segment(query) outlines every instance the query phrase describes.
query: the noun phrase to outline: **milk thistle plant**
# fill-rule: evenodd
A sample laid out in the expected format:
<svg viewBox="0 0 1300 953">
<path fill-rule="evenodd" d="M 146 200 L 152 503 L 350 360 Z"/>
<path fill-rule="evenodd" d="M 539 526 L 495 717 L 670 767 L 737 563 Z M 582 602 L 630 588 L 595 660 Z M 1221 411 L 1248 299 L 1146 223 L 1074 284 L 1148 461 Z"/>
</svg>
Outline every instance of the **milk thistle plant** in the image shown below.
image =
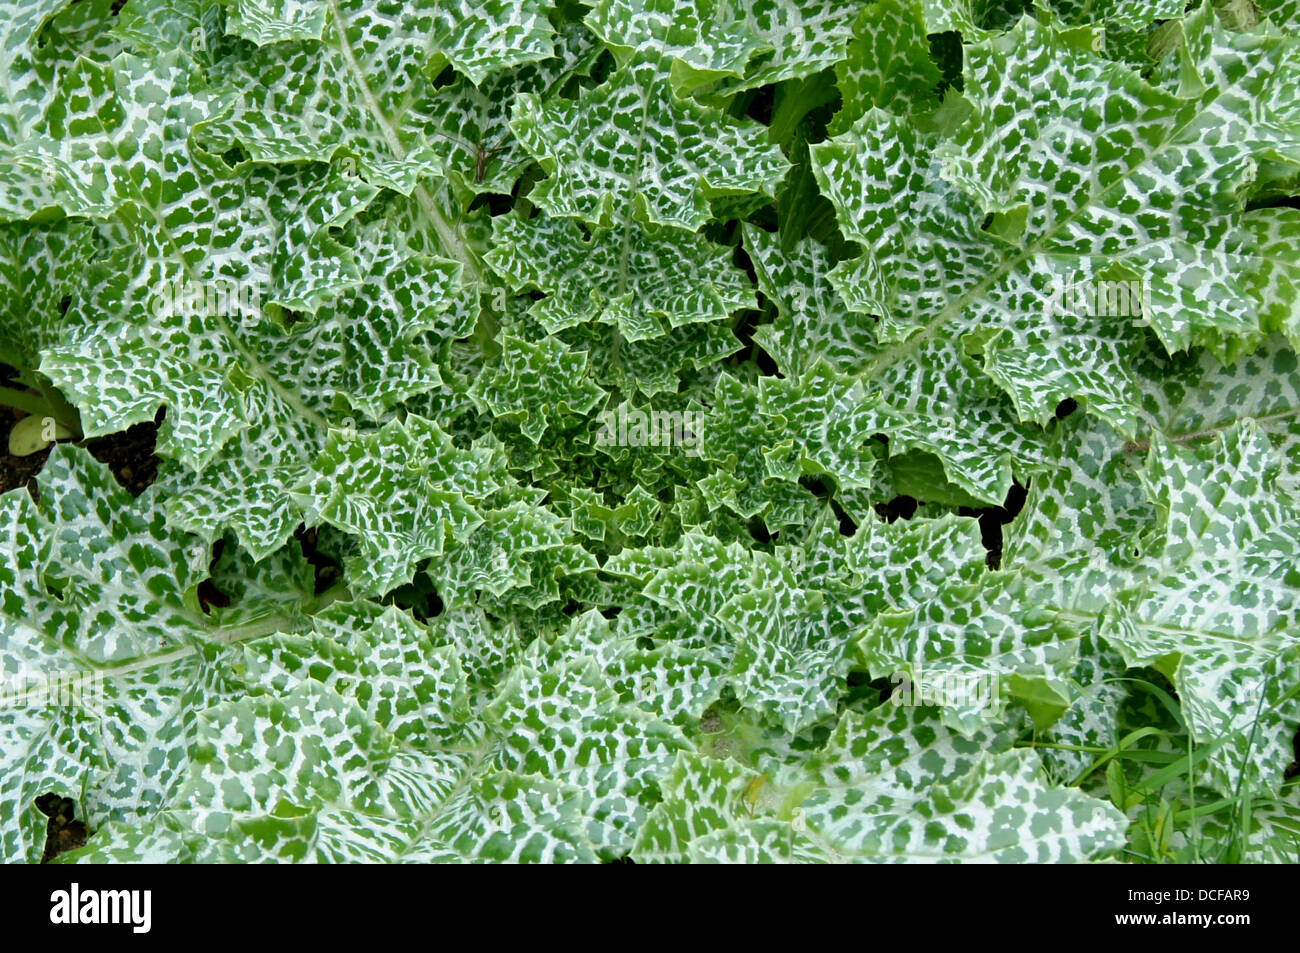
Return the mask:
<svg viewBox="0 0 1300 953">
<path fill-rule="evenodd" d="M 96 704 L 7 692 L 0 707 L 0 860 L 19 861 L 1260 862 L 1300 859 L 1300 794 L 1294 777 L 1300 690 L 1300 13 L 1297 0 L 1107 0 L 328 0 L 0 0 L 0 400 L 11 453 L 43 468 L 0 494 L 0 671 L 20 685 L 92 680 Z M 150 433 L 148 487 L 132 485 L 111 453 L 128 430 Z"/>
</svg>

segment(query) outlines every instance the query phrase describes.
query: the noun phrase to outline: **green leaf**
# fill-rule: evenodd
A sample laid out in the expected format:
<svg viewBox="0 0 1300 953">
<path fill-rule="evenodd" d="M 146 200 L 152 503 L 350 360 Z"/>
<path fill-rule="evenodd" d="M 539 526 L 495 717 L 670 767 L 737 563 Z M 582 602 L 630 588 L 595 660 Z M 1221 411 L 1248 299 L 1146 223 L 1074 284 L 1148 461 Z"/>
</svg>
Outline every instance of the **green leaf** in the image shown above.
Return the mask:
<svg viewBox="0 0 1300 953">
<path fill-rule="evenodd" d="M 46 823 L 34 800 L 50 790 L 76 800 L 88 824 L 149 818 L 170 801 L 185 769 L 197 711 L 217 702 L 228 689 L 228 676 L 212 655 L 217 645 L 265 630 L 268 620 L 232 620 L 230 627 L 218 628 L 201 612 L 193 591 L 206 574 L 207 548 L 194 538 L 168 528 L 153 498 L 133 501 L 104 468 L 78 448 L 56 446 L 37 481 L 40 503 L 23 491 L 0 497 L 5 533 L 0 584 L 0 674 L 4 680 L 0 710 L 0 774 L 4 793 L 0 842 L 6 859 L 40 860 Z M 270 625 L 292 624 L 279 616 Z"/>
<path fill-rule="evenodd" d="M 1075 0 L 565 0 L 0 0 L 0 426 L 27 456 L 0 481 L 0 859 L 12 862 L 1282 862 L 1298 858 L 1292 762 L 1300 673 L 1300 386 L 1296 196 L 1300 194 L 1300 26 L 1294 1 Z M 85 825 L 86 845 L 53 857 L 48 798 Z"/>
<path fill-rule="evenodd" d="M 546 339 L 535 345 L 519 338 L 507 337 L 495 374 L 479 378 L 471 392 L 476 402 L 489 409 L 495 416 L 517 422 L 523 434 L 535 444 L 540 440 L 547 427 L 555 425 L 563 414 L 585 414 L 601 400 L 605 392 L 586 376 L 587 358 L 582 352 L 573 352 L 555 339 Z"/>
<path fill-rule="evenodd" d="M 922 6 L 918 0 L 879 0 L 859 13 L 854 25 L 854 36 L 847 49 L 848 56 L 835 67 L 843 104 L 829 130 L 833 136 L 846 131 L 868 110 L 876 108 L 903 113 L 937 103 L 936 88 L 942 76 L 931 59 Z"/>
<path fill-rule="evenodd" d="M 536 289 L 548 293 L 529 310 L 547 332 L 554 333 L 594 319 L 615 326 L 626 341 L 634 342 L 663 336 L 665 329 L 726 319 L 733 311 L 756 306 L 753 290 L 745 285 L 743 274 L 731 266 L 728 250 L 682 230 L 630 222 L 618 229 L 594 229 L 589 234 L 573 219 L 540 217 L 525 221 L 509 215 L 494 219 L 493 249 L 487 256 L 488 264 L 517 291 Z"/>
<path fill-rule="evenodd" d="M 648 58 L 658 56 L 673 60 L 673 80 L 680 92 L 688 92 L 704 84 L 721 80 L 728 93 L 816 73 L 842 59 L 856 13 L 856 5 L 840 0 L 819 3 L 808 0 L 759 0 L 741 5 L 730 0 L 689 0 L 683 3 L 666 0 L 599 0 L 585 21 L 624 61 L 635 55 Z"/>
<path fill-rule="evenodd" d="M 928 715 L 886 706 L 863 716 L 845 715 L 824 749 L 811 759 L 805 773 L 786 773 L 773 781 L 733 763 L 682 757 L 665 785 L 665 802 L 652 816 L 633 856 L 644 861 L 785 862 L 815 860 L 841 862 L 1077 862 L 1119 844 L 1124 818 L 1115 808 L 1079 792 L 1046 786 L 1030 753 L 1021 751 L 989 752 L 1000 745 L 993 734 L 965 740 L 949 734 Z"/>
<path fill-rule="evenodd" d="M 472 502 L 495 489 L 490 476 L 491 450 L 459 450 L 435 423 L 413 416 L 404 423 L 391 422 L 372 435 L 339 430 L 331 431 L 325 448 L 313 465 L 314 475 L 295 492 L 313 522 L 324 522 L 356 536 L 361 551 L 349 569 L 356 591 L 379 594 L 411 581 L 418 562 L 442 554 L 449 540 L 463 540 L 483 520 Z"/>
<path fill-rule="evenodd" d="M 768 193 L 784 173 L 787 163 L 775 146 L 757 144 L 757 124 L 724 120 L 717 111 L 675 97 L 663 64 L 645 61 L 619 69 L 602 85 L 583 93 L 577 101 L 555 100 L 545 104 L 535 93 L 518 95 L 510 129 L 550 175 L 532 192 L 531 199 L 551 215 L 579 218 L 596 226 L 625 221 L 634 209 L 645 222 L 696 231 L 709 219 L 709 198 L 753 192 Z"/>
</svg>

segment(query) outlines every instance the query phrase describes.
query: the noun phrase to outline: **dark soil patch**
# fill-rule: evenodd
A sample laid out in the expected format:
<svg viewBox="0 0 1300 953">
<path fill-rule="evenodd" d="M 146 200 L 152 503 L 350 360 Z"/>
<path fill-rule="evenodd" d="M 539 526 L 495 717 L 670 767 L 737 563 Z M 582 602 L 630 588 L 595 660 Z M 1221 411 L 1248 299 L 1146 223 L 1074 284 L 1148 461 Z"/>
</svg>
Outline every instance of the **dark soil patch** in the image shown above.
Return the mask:
<svg viewBox="0 0 1300 953">
<path fill-rule="evenodd" d="M 0 450 L 4 451 L 0 458 L 0 493 L 26 485 L 35 497 L 36 490 L 33 478 L 43 467 L 49 454 L 48 450 L 22 457 L 14 457 L 8 453 L 8 444 L 9 434 L 13 426 L 21 416 L 8 408 L 0 407 Z"/>
<path fill-rule="evenodd" d="M 987 552 L 986 563 L 989 569 L 996 570 L 1001 564 L 1003 547 L 1002 526 L 1012 521 L 1022 510 L 1027 497 L 1027 486 L 1015 480 L 1009 491 L 1003 506 L 978 508 L 962 507 L 958 509 L 959 515 L 978 518 L 981 530 L 982 543 Z"/>
<path fill-rule="evenodd" d="M 15 423 L 25 415 L 6 406 L 0 406 L 0 492 L 28 485 L 30 480 L 43 467 L 49 451 L 45 451 L 23 457 L 13 457 L 8 452 L 9 435 Z M 12 379 L 16 371 L 8 365 L 0 364 L 0 385 L 13 386 Z"/>
<path fill-rule="evenodd" d="M 58 855 L 84 846 L 89 835 L 89 831 L 83 821 L 75 819 L 75 804 L 72 799 L 59 797 L 51 792 L 37 798 L 36 805 L 49 819 L 47 826 L 47 838 L 41 863 L 47 863 Z"/>
<path fill-rule="evenodd" d="M 1066 398 L 1059 402 L 1055 410 L 1055 416 L 1057 420 L 1064 419 L 1076 411 L 1078 407 L 1077 401 L 1072 398 Z"/>
<path fill-rule="evenodd" d="M 155 453 L 158 428 L 165 415 L 165 410 L 160 410 L 154 421 L 135 424 L 125 431 L 86 441 L 84 446 L 95 458 L 109 467 L 118 483 L 137 497 L 155 481 L 160 460 Z"/>
<path fill-rule="evenodd" d="M 914 497 L 907 495 L 900 495 L 886 502 L 874 504 L 874 507 L 878 515 L 887 523 L 892 523 L 899 519 L 908 520 L 912 519 L 919 505 L 919 501 Z"/>
<path fill-rule="evenodd" d="M 83 445 L 95 458 L 109 467 L 118 483 L 136 497 L 156 480 L 159 459 L 155 453 L 157 430 L 166 412 L 161 409 L 154 421 L 136 424 L 122 432 L 85 441 Z M 0 406 L 0 493 L 25 486 L 35 499 L 37 492 L 34 478 L 44 466 L 50 451 L 46 450 L 23 457 L 15 457 L 7 452 L 10 429 L 25 415 L 11 408 Z"/>
<path fill-rule="evenodd" d="M 318 546 L 319 528 L 300 525 L 293 536 L 299 541 L 305 560 L 314 568 L 315 582 L 314 590 L 316 595 L 322 594 L 337 583 L 342 574 L 342 567 L 332 558 L 319 550 Z"/>
<path fill-rule="evenodd" d="M 218 589 L 212 579 L 208 578 L 201 582 L 198 587 L 196 593 L 201 610 L 209 615 L 212 607 L 223 608 L 230 606 L 232 601 L 230 597 Z M 212 556 L 209 566 L 209 572 L 215 571 L 225 549 L 225 541 L 222 537 L 214 542 L 212 549 Z"/>
</svg>

